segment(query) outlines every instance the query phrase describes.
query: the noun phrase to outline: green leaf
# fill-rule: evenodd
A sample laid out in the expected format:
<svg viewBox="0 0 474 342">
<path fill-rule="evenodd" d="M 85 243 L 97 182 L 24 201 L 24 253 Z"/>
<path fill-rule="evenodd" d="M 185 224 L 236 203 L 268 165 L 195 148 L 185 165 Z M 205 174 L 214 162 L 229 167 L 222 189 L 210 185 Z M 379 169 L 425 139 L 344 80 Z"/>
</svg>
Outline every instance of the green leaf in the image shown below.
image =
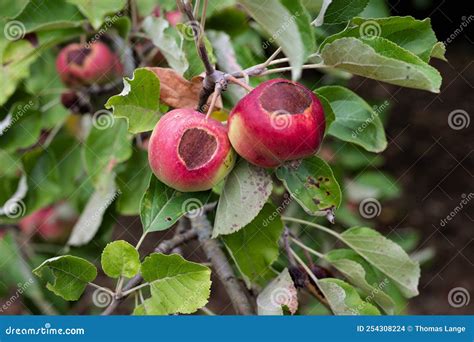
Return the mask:
<svg viewBox="0 0 474 342">
<path fill-rule="evenodd" d="M 327 10 L 324 18 L 324 22 L 328 24 L 342 23 L 347 21 L 351 19 L 355 16 L 359 14 L 365 9 L 369 2 L 369 0 L 332 0 L 332 1 Z"/>
<path fill-rule="evenodd" d="M 257 296 L 257 309 L 258 315 L 283 315 L 283 307 L 287 307 L 291 314 L 295 314 L 298 308 L 298 303 L 297 290 L 287 268 L 285 268 L 273 281 L 269 283 L 261 293 Z"/>
<path fill-rule="evenodd" d="M 407 50 L 420 57 L 423 61 L 428 62 L 432 53 L 434 47 L 438 41 L 432 28 L 430 19 L 418 20 L 410 16 L 403 17 L 395 16 L 394 17 L 375 19 L 356 18 L 352 19 L 347 28 L 343 31 L 329 37 L 323 42 L 323 46 L 340 38 L 347 37 L 359 38 L 363 41 L 372 39 L 372 37 L 378 36 L 391 41 L 402 48 Z"/>
<path fill-rule="evenodd" d="M 13 176 L 14 176 L 19 173 L 19 169 L 21 164 L 21 158 L 19 154 L 14 152 L 8 152 L 4 149 L 0 149 L 0 165 L 2 165 L 2 168 L 0 170 L 0 177 Z"/>
<path fill-rule="evenodd" d="M 374 198 L 380 200 L 388 200 L 396 198 L 400 196 L 401 190 L 395 179 L 391 176 L 380 171 L 367 171 L 357 175 L 354 179 L 349 181 L 346 185 L 346 191 L 348 198 L 356 203 L 368 198 Z"/>
<path fill-rule="evenodd" d="M 127 242 L 122 240 L 118 240 L 110 243 L 106 246 L 102 253 L 101 262 L 104 273 L 113 278 L 117 278 L 121 276 L 132 278 L 140 271 L 140 257 L 138 252 L 132 245 Z"/>
<path fill-rule="evenodd" d="M 84 17 L 75 6 L 63 0 L 31 0 L 17 17 L 13 18 L 17 21 L 21 22 L 25 29 L 25 33 L 33 32 L 38 30 L 55 29 L 74 27 L 80 26 L 84 21 Z"/>
<path fill-rule="evenodd" d="M 169 23 L 165 19 L 150 16 L 144 19 L 142 26 L 145 32 L 150 38 L 154 45 L 158 47 L 172 69 L 173 69 L 182 75 L 188 69 L 189 65 L 184 52 L 178 43 L 177 38 L 177 32 L 173 32 L 174 29 L 169 27 Z"/>
<path fill-rule="evenodd" d="M 341 240 L 355 251 L 376 268 L 393 280 L 404 295 L 409 298 L 418 295 L 418 283 L 420 275 L 420 271 L 419 264 L 411 259 L 401 247 L 372 229 L 364 227 L 354 227 L 343 232 L 340 236 Z"/>
<path fill-rule="evenodd" d="M 70 4 L 75 4 L 79 9 L 89 20 L 89 21 L 95 30 L 99 29 L 104 21 L 105 15 L 113 12 L 117 12 L 121 10 L 126 4 L 126 0 L 103 0 L 99 1 L 85 0 L 67 0 Z"/>
<path fill-rule="evenodd" d="M 113 174 L 108 173 L 103 176 L 107 176 L 109 178 L 103 178 L 100 185 L 88 199 L 86 204 L 79 218 L 75 224 L 69 237 L 67 244 L 71 246 L 81 246 L 90 242 L 94 237 L 98 231 L 103 221 L 103 217 L 107 209 L 116 198 L 117 196 Z"/>
<path fill-rule="evenodd" d="M 379 310 L 371 304 L 362 300 L 356 290 L 349 284 L 339 279 L 329 278 L 326 278 L 319 280 L 319 286 L 335 315 L 380 315 Z"/>
<path fill-rule="evenodd" d="M 55 314 L 54 308 L 51 308 L 49 303 L 47 303 L 42 292 L 42 288 L 35 277 L 33 275 L 29 266 L 22 256 L 21 250 L 15 239 L 15 237 L 12 233 L 8 233 L 0 237 L 0 261 L 0 272 L 2 275 L 2 279 L 0 283 L 9 286 L 14 286 L 22 290 L 22 294 L 34 301 L 34 302 L 41 310 L 43 314 L 50 315 Z"/>
<path fill-rule="evenodd" d="M 384 292 L 384 288 L 389 280 L 387 278 L 381 279 L 382 277 L 377 276 L 376 270 L 355 252 L 348 249 L 335 249 L 326 254 L 325 259 L 348 279 L 349 282 L 361 289 L 366 297 L 366 301 L 372 300 L 378 304 L 387 314 L 393 314 L 395 304 L 389 296 Z"/>
<path fill-rule="evenodd" d="M 85 142 L 83 151 L 86 168 L 96 188 L 98 188 L 103 181 L 104 177 L 108 178 L 111 171 L 115 165 L 127 160 L 131 156 L 132 152 L 131 144 L 129 135 L 127 131 L 127 124 L 125 120 L 121 119 L 116 119 L 108 112 L 94 118 L 94 124 Z"/>
<path fill-rule="evenodd" d="M 426 63 L 417 56 L 410 52 L 398 46 L 394 43 L 382 37 L 373 37 L 362 41 L 356 38 L 342 38 L 324 46 L 322 50 L 321 55 L 325 65 L 346 71 L 354 74 L 397 85 L 407 87 L 426 90 L 433 92 L 438 93 L 441 85 L 441 76 L 437 70 Z"/>
<path fill-rule="evenodd" d="M 193 39 L 192 33 L 193 28 L 189 25 L 179 23 L 175 26 L 180 35 L 182 42 L 182 49 L 185 54 L 189 66 L 183 76 L 188 79 L 198 75 L 205 71 L 205 69 L 201 59 L 200 58 Z M 216 64 L 216 59 L 214 55 L 213 47 L 207 37 L 204 37 L 204 42 L 206 49 L 208 53 L 209 59 L 212 64 Z"/>
<path fill-rule="evenodd" d="M 197 210 L 207 203 L 211 194 L 210 192 L 180 192 L 167 186 L 161 182 L 152 174 L 150 181 L 149 186 L 141 202 L 141 213 L 140 215 L 144 232 L 150 232 L 166 230 L 172 226 L 185 214 L 190 211 Z"/>
<path fill-rule="evenodd" d="M 135 70 L 132 78 L 124 78 L 124 89 L 121 94 L 115 95 L 108 100 L 105 107 L 113 110 L 115 116 L 125 118 L 128 123 L 128 131 L 135 134 L 152 130 L 158 121 L 161 115 L 159 108 L 160 86 L 160 81 L 155 73 L 144 68 L 140 68 Z"/>
<path fill-rule="evenodd" d="M 139 215 L 140 211 L 140 202 L 148 186 L 151 173 L 148 161 L 148 156 L 146 151 L 139 149 L 134 149 L 132 156 L 126 163 L 124 168 L 118 173 L 116 178 L 117 184 L 120 190 L 120 196 L 117 201 L 117 210 L 123 215 Z"/>
<path fill-rule="evenodd" d="M 432 50 L 431 53 L 431 57 L 437 58 L 443 60 L 443 61 L 447 61 L 446 56 L 445 58 L 446 48 L 445 43 L 439 42 L 434 45 Z"/>
<path fill-rule="evenodd" d="M 208 267 L 192 262 L 186 260 L 178 254 L 167 255 L 155 253 L 146 257 L 142 265 L 142 275 L 145 281 L 150 283 L 151 298 L 147 299 L 142 307 L 134 312 L 144 314 L 174 314 L 179 313 L 188 314 L 196 311 L 207 304 L 210 294 L 211 280 L 210 278 L 211 272 Z M 146 310 L 147 307 L 153 310 Z"/>
<path fill-rule="evenodd" d="M 28 214 L 38 209 L 46 206 L 54 202 L 60 198 L 63 193 L 60 184 L 60 175 L 58 171 L 58 163 L 53 153 L 47 150 L 38 148 L 26 153 L 22 158 L 24 170 L 27 178 L 28 191 L 25 198 L 25 204 Z"/>
<path fill-rule="evenodd" d="M 41 125 L 42 121 L 41 112 L 37 110 L 35 104 L 31 100 L 28 102 L 18 102 L 11 106 L 10 113 L 0 123 L 0 148 L 10 152 L 20 148 L 26 148 L 34 144 L 38 141 L 41 131 Z"/>
<path fill-rule="evenodd" d="M 242 5 L 261 27 L 271 36 L 265 43 L 267 46 L 276 41 L 276 45 L 281 46 L 284 53 L 289 58 L 289 62 L 292 67 L 292 77 L 294 80 L 300 78 L 303 65 L 310 53 L 315 51 L 310 49 L 314 46 L 314 41 L 307 40 L 311 37 L 312 28 L 306 17 L 306 12 L 302 10 L 302 7 L 299 1 L 286 1 L 282 3 L 278 0 L 268 0 L 264 3 L 251 0 L 239 0 L 238 3 Z"/>
<path fill-rule="evenodd" d="M 278 257 L 279 253 L 279 240 L 283 229 L 283 225 L 277 208 L 270 204 L 266 204 L 255 219 L 243 228 L 233 234 L 223 236 L 224 243 L 242 275 L 248 287 L 255 283 L 262 285 L 274 276 L 274 272 L 269 268 Z"/>
<path fill-rule="evenodd" d="M 360 97 L 349 89 L 338 86 L 326 86 L 315 90 L 316 94 L 324 98 L 330 106 L 332 111 L 335 115 L 335 119 L 329 127 L 328 134 L 347 142 L 352 142 L 371 152 L 381 152 L 386 148 L 387 144 L 384 128 L 379 116 L 379 112 L 375 110 L 370 106 Z"/>
<path fill-rule="evenodd" d="M 258 214 L 271 194 L 273 185 L 270 175 L 263 169 L 250 164 L 242 159 L 234 168 L 227 177 L 218 203 L 212 236 L 214 238 L 220 235 L 225 235 L 233 233 L 250 223 Z"/>
<path fill-rule="evenodd" d="M 68 301 L 75 301 L 79 299 L 88 283 L 93 281 L 97 275 L 97 271 L 94 265 L 85 259 L 69 255 L 65 255 L 49 259 L 45 261 L 32 272 L 42 279 L 45 270 L 50 270 L 54 279 L 54 283 L 48 283 L 47 288 L 57 295 Z"/>
<path fill-rule="evenodd" d="M 290 162 L 280 167 L 276 170 L 276 175 L 284 184 L 292 196 L 302 207 L 309 215 L 331 215 L 334 210 L 338 208 L 341 202 L 341 191 L 331 169 L 327 163 L 318 157 L 314 156 L 300 161 Z"/>
</svg>

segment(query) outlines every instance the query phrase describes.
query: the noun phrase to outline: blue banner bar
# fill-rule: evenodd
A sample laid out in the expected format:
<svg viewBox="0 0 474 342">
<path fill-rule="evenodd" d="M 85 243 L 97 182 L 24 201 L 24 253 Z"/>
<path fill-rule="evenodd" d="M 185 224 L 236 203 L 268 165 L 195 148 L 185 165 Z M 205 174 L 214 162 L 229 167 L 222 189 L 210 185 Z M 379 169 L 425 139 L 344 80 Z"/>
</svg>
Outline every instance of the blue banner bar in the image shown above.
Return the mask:
<svg viewBox="0 0 474 342">
<path fill-rule="evenodd" d="M 274 342 L 283 341 L 287 342 L 338 341 L 394 341 L 401 342 L 413 341 L 420 342 L 425 341 L 474 342 L 474 316 L 383 316 L 379 317 L 365 316 L 293 316 L 276 317 L 209 316 L 161 316 L 157 317 L 115 316 L 106 317 L 94 316 L 0 316 L 0 341 L 86 341 L 90 342 L 121 341 L 135 342 L 144 339 L 151 341 L 203 342 L 264 341 Z"/>
</svg>

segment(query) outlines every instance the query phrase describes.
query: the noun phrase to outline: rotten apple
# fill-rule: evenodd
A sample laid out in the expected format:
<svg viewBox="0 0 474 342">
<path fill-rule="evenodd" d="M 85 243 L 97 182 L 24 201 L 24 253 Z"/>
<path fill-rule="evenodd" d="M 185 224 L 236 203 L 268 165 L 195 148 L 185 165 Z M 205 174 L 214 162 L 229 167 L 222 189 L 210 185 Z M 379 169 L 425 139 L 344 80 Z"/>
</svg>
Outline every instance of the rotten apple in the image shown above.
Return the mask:
<svg viewBox="0 0 474 342">
<path fill-rule="evenodd" d="M 70 44 L 63 48 L 58 55 L 56 62 L 56 68 L 63 82 L 69 86 L 75 86 L 97 84 L 103 84 L 112 81 L 123 74 L 123 66 L 117 55 L 113 53 L 107 45 L 101 42 L 96 42 L 90 45 L 83 45 L 76 43 Z"/>
<path fill-rule="evenodd" d="M 151 169 L 158 179 L 169 186 L 182 192 L 201 191 L 210 189 L 225 177 L 231 170 L 235 161 L 235 154 L 228 139 L 226 127 L 220 122 L 211 118 L 207 118 L 201 113 L 189 108 L 174 109 L 163 116 L 155 127 L 149 141 L 148 150 L 148 156 Z"/>
<path fill-rule="evenodd" d="M 232 111 L 229 118 L 229 139 L 237 153 L 250 162 L 258 166 L 269 168 L 278 166 L 289 160 L 294 160 L 308 157 L 316 153 L 323 139 L 325 128 L 325 118 L 322 105 L 316 95 L 301 84 L 284 79 L 274 79 L 262 83 L 239 101 Z"/>
</svg>

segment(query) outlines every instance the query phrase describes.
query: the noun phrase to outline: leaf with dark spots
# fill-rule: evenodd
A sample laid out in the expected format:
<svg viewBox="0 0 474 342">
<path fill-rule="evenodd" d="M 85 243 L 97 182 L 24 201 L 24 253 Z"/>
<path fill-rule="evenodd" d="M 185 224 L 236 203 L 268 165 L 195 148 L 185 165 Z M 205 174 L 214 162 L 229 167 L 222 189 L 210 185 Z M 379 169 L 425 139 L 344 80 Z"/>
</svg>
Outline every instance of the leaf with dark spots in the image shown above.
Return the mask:
<svg viewBox="0 0 474 342">
<path fill-rule="evenodd" d="M 329 165 L 321 159 L 315 156 L 301 161 L 296 169 L 294 162 L 287 163 L 276 170 L 276 175 L 284 184 L 292 196 L 303 208 L 309 215 L 325 216 L 328 209 L 338 208 L 341 201 L 341 192 L 338 184 Z"/>
<path fill-rule="evenodd" d="M 216 216 L 213 233 L 213 237 L 234 233 L 248 224 L 255 218 L 263 207 L 271 193 L 272 189 L 272 179 L 264 169 L 254 166 L 242 160 L 233 170 L 226 179 L 217 208 Z"/>
</svg>

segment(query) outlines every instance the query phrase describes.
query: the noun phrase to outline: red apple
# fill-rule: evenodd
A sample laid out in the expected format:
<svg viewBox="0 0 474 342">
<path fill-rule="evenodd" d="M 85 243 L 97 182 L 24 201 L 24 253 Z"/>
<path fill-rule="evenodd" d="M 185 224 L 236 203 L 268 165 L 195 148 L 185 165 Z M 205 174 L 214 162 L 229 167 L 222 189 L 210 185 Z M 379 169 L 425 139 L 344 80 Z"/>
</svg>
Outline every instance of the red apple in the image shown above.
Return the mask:
<svg viewBox="0 0 474 342">
<path fill-rule="evenodd" d="M 235 161 L 235 155 L 227 136 L 227 128 L 220 122 L 211 118 L 206 119 L 205 115 L 189 108 L 174 109 L 162 117 L 155 127 L 149 141 L 148 156 L 151 169 L 158 179 L 169 186 L 183 192 L 208 190 L 224 178 L 231 170 Z"/>
<path fill-rule="evenodd" d="M 250 162 L 258 166 L 270 168 L 279 166 L 286 161 L 308 157 L 316 153 L 323 139 L 325 128 L 325 119 L 322 105 L 316 95 L 301 84 L 284 79 L 272 79 L 261 84 L 239 101 L 232 111 L 229 118 L 229 138 L 236 152 Z"/>
<path fill-rule="evenodd" d="M 101 42 L 96 42 L 90 45 L 83 45 L 75 43 L 70 44 L 61 50 L 56 61 L 56 69 L 65 85 L 72 86 L 98 84 L 108 83 L 123 74 L 123 67 L 118 57 L 110 50 L 108 46 Z"/>
</svg>

